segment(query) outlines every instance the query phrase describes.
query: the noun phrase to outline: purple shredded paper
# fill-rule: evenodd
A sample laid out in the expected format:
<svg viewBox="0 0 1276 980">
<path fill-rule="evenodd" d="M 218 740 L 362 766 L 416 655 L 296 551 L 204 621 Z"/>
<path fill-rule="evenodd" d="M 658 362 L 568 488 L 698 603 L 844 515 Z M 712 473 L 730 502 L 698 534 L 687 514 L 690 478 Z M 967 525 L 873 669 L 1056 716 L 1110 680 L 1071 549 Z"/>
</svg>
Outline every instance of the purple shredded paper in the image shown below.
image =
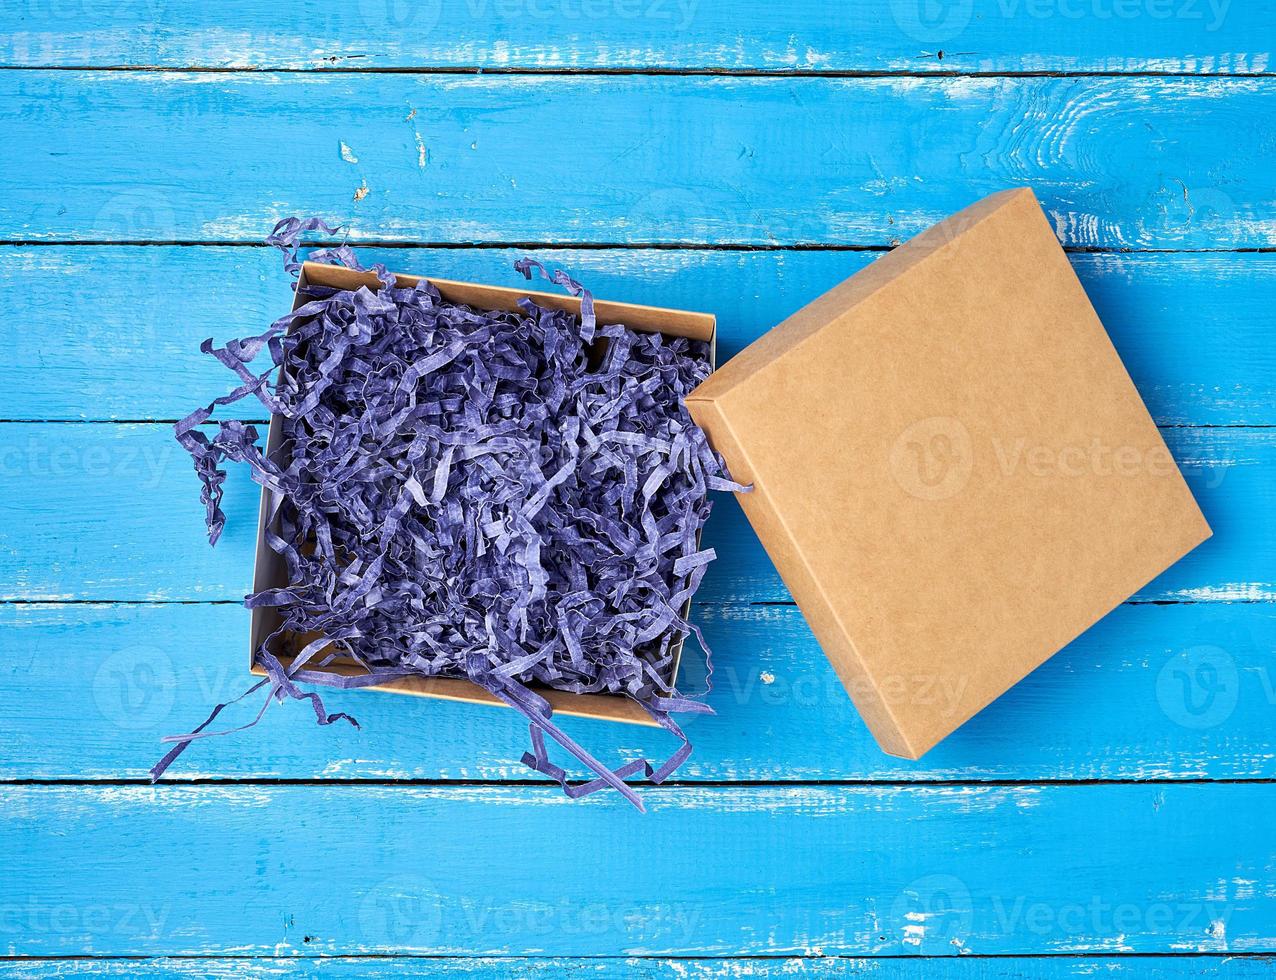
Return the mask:
<svg viewBox="0 0 1276 980">
<path fill-rule="evenodd" d="M 382 265 L 374 266 L 380 290 L 310 288 L 307 302 L 257 337 L 200 347 L 238 375 L 238 387 L 175 425 L 178 441 L 191 453 L 202 490 L 210 542 L 215 544 L 226 522 L 220 506 L 225 461 L 245 463 L 269 495 L 267 543 L 287 564 L 288 585 L 247 596 L 247 607 L 275 606 L 283 623 L 254 655 L 269 675 L 246 693 L 268 688 L 266 702 L 309 699 L 320 725 L 354 718 L 327 713 L 319 697 L 299 683 L 355 688 L 409 675 L 468 678 L 520 712 L 529 720 L 532 749 L 522 760 L 578 797 L 609 786 L 643 809 L 625 778 L 641 774 L 659 784 L 686 760 L 692 747 L 671 713 L 711 711 L 674 689 L 675 651 L 683 636 L 700 633 L 682 614 L 714 555 L 697 542 L 710 510 L 709 489 L 739 490 L 684 408 L 683 397 L 711 372 L 707 343 L 595 323 L 591 294 L 571 278 L 524 258 L 515 267 L 529 279 L 535 271 L 581 297 L 580 316 L 522 301 L 520 312 L 486 311 L 448 302 L 427 282 L 401 289 Z M 681 741 L 676 753 L 658 767 L 640 759 L 612 771 L 559 729 L 539 688 L 628 696 Z M 216 408 L 251 395 L 281 417 L 284 441 L 277 454 L 264 455 L 254 426 L 230 420 L 202 430 Z M 286 271 L 298 273 L 297 240 L 306 232 L 336 230 L 318 220 L 289 218 L 266 241 L 284 251 Z M 221 733 L 206 730 L 226 705 L 218 705 L 199 729 L 164 740 L 175 745 L 151 772 L 155 780 L 192 741 Z M 547 733 L 596 777 L 577 785 L 547 756 Z M 285 634 L 316 636 L 285 669 L 272 651 Z M 347 245 L 311 258 L 361 269 Z M 367 672 L 345 677 L 321 669 L 341 655 Z M 270 369 L 256 374 L 248 365 L 265 351 Z"/>
</svg>

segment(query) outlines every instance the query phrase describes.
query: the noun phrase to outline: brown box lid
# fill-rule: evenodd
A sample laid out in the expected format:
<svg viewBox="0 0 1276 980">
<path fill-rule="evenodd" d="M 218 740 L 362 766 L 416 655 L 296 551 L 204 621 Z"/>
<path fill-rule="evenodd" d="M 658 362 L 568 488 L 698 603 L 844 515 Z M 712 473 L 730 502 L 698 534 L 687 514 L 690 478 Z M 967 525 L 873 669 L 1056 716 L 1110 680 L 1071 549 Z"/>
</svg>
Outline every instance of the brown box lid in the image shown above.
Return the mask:
<svg viewBox="0 0 1276 980">
<path fill-rule="evenodd" d="M 1029 188 L 994 194 L 919 235 L 805 307 L 728 362 L 688 397 L 688 408 L 726 460 L 735 479 L 755 485 L 740 503 L 866 722 L 885 752 L 915 759 L 1208 536 L 1211 532 Z"/>
</svg>

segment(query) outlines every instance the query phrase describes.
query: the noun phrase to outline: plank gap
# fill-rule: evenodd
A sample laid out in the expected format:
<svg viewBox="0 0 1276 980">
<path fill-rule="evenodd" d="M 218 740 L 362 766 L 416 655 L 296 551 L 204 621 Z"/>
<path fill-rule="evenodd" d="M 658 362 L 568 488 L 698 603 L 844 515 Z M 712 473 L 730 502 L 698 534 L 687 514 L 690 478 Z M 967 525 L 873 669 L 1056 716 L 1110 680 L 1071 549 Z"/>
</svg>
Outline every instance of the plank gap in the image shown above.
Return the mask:
<svg viewBox="0 0 1276 980">
<path fill-rule="evenodd" d="M 513 241 L 417 241 L 369 238 L 342 241 L 356 249 L 437 250 L 493 250 L 595 251 L 616 250 L 644 251 L 749 252 L 864 252 L 885 253 L 893 250 L 897 245 L 808 242 L 769 244 L 718 242 L 713 243 L 672 241 L 642 242 L 561 241 L 557 242 Z M 204 240 L 200 239 L 140 240 L 91 239 L 0 239 L 0 247 L 26 248 L 67 247 L 274 248 L 257 239 Z M 1276 254 L 1276 246 L 1183 249 L 1086 246 L 1063 244 L 1065 253 L 1080 255 L 1207 255 Z M 302 250 L 332 247 L 335 242 L 309 241 L 298 244 Z"/>
<path fill-rule="evenodd" d="M 1077 78 L 1252 79 L 1266 79 L 1276 77 L 1273 71 L 1221 72 L 1082 70 L 1066 71 L 1032 70 L 965 71 L 950 69 L 918 70 L 885 70 L 755 69 L 635 67 L 614 68 L 596 67 L 585 68 L 521 66 L 491 67 L 468 65 L 434 66 L 394 66 L 357 68 L 328 66 L 298 67 L 120 65 L 38 65 L 0 64 L 0 70 L 31 72 L 192 73 L 206 74 L 363 75 L 525 76 L 542 77 L 672 77 L 778 79 L 899 79 Z"/>
<path fill-rule="evenodd" d="M 1151 777 L 1078 779 L 1058 778 L 1030 779 L 981 778 L 919 779 L 739 779 L 669 780 L 659 785 L 640 780 L 630 782 L 646 794 L 696 789 L 740 790 L 812 788 L 862 789 L 995 788 L 1230 785 L 1276 785 L 1276 778 L 1250 777 Z M 499 779 L 343 777 L 220 777 L 198 776 L 184 778 L 177 774 L 153 784 L 147 777 L 68 778 L 0 778 L 0 787 L 67 788 L 155 787 L 161 790 L 208 787 L 263 787 L 430 788 L 459 790 L 526 788 L 557 795 L 563 791 L 556 783 L 532 778 Z M 571 781 L 570 785 L 582 785 L 586 780 Z"/>
</svg>

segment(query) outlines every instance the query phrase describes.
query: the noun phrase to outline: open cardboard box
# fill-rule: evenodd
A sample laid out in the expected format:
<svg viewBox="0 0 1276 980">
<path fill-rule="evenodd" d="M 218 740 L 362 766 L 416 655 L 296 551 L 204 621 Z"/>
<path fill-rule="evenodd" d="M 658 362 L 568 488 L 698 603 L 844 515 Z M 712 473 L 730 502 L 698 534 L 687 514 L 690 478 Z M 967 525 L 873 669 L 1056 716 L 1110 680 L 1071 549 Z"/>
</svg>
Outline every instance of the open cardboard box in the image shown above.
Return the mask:
<svg viewBox="0 0 1276 980">
<path fill-rule="evenodd" d="M 623 324 L 634 330 L 702 340 L 709 342 L 711 365 L 716 364 L 716 320 L 714 315 L 595 300 L 594 307 L 598 325 Z M 570 296 L 430 278 L 431 282 L 445 299 L 480 309 L 517 311 L 519 299 L 530 298 L 540 306 L 580 313 L 580 300 Z M 576 694 L 538 688 L 556 713 L 641 724 L 656 724 L 644 708 L 623 695 Z M 464 678 L 409 677 L 392 680 L 371 689 L 475 703 L 504 705 L 498 698 Z M 293 311 L 304 305 L 306 286 L 324 286 L 342 289 L 381 288 L 375 274 L 306 261 L 302 268 L 294 296 Z M 265 524 L 268 513 L 268 493 L 263 487 L 260 510 L 253 591 L 287 586 L 287 567 L 281 558 L 266 545 Z M 264 676 L 265 670 L 256 663 L 256 650 L 278 627 L 280 618 L 276 609 L 263 607 L 252 610 L 250 656 L 251 673 Z M 283 428 L 279 415 L 271 415 L 266 452 L 275 454 L 283 441 Z M 288 648 L 274 651 L 286 668 L 296 653 L 311 637 L 291 637 L 284 645 Z M 333 660 L 324 670 L 347 676 L 361 675 L 365 671 L 352 661 Z M 396 285 L 410 289 L 425 277 L 396 274 Z M 680 641 L 674 649 L 671 669 L 676 677 L 682 646 Z"/>
<path fill-rule="evenodd" d="M 685 402 L 737 481 L 754 484 L 740 504 L 872 733 L 886 752 L 915 760 L 1209 535 L 1210 530 L 1031 190 L 1019 188 L 990 196 L 917 236 L 794 314 L 711 375 Z M 711 315 L 598 302 L 599 322 L 713 341 L 716 320 Z M 578 313 L 578 301 L 561 295 L 431 280 L 450 299 L 486 309 L 513 309 L 521 297 Z M 545 691 L 556 712 L 649 724 L 645 710 L 627 698 Z M 484 703 L 500 703 L 465 679 L 413 678 L 383 684 L 387 690 Z M 309 283 L 346 288 L 379 285 L 371 274 L 306 263 L 297 290 Z M 282 564 L 259 536 L 255 589 L 284 585 Z M 253 650 L 274 630 L 271 609 L 253 612 Z M 268 446 L 277 449 L 282 427 L 272 419 Z"/>
</svg>

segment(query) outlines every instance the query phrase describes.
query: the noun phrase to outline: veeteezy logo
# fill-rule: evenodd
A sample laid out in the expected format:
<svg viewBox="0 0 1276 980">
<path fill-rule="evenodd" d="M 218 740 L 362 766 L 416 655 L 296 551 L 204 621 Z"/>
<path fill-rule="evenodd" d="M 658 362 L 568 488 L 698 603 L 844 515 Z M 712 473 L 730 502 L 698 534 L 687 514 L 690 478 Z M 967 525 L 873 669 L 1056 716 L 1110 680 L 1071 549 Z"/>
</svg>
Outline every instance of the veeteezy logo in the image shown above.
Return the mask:
<svg viewBox="0 0 1276 980">
<path fill-rule="evenodd" d="M 444 896 L 429 879 L 407 872 L 387 878 L 365 892 L 358 905 L 358 923 L 362 939 L 371 947 L 429 952 L 445 946 L 472 946 L 476 937 L 507 936 L 623 936 L 628 943 L 690 942 L 701 916 L 698 908 L 686 904 L 582 902 L 565 897 L 544 901 L 529 897 L 514 901 L 486 897 Z"/>
<path fill-rule="evenodd" d="M 121 730 L 132 731 L 152 730 L 169 724 L 178 700 L 177 695 L 179 685 L 178 666 L 169 650 L 158 646 L 136 645 L 113 651 L 101 661 L 94 676 L 92 690 L 94 701 L 103 719 Z M 227 702 L 242 694 L 246 684 L 240 666 L 229 663 L 195 661 L 181 663 L 182 685 L 196 693 L 194 698 L 200 705 Z"/>
<path fill-rule="evenodd" d="M 401 31 L 409 29 L 423 33 L 431 32 L 438 25 L 442 10 L 442 0 L 356 0 L 356 8 L 365 26 L 390 31 Z"/>
<path fill-rule="evenodd" d="M 955 418 L 938 416 L 920 420 L 907 427 L 894 442 L 889 461 L 891 471 L 897 483 L 909 494 L 920 499 L 934 501 L 947 499 L 958 493 L 965 487 L 973 469 L 973 455 L 970 435 L 964 424 Z"/>
<path fill-rule="evenodd" d="M 891 0 L 890 7 L 894 21 L 904 33 L 915 40 L 925 43 L 941 43 L 951 40 L 961 34 L 969 24 L 973 8 L 973 0 Z"/>
<path fill-rule="evenodd" d="M 1166 661 L 1157 676 L 1156 691 L 1158 703 L 1168 718 L 1187 729 L 1211 729 L 1224 722 L 1233 714 L 1239 699 L 1240 677 L 1235 660 L 1226 650 L 1214 645 L 1200 645 L 1180 652 Z"/>
<path fill-rule="evenodd" d="M 1035 477 L 1080 477 L 1088 475 L 1130 477 L 1141 475 L 1168 476 L 1174 472 L 1174 462 L 1168 450 L 1162 446 L 1150 450 L 1133 446 L 1109 446 L 1097 437 L 1087 444 L 1066 444 L 1058 446 L 1032 445 L 1024 438 L 1005 441 L 995 438 L 991 441 L 1001 475 L 1011 477 L 1022 470 Z"/>
<path fill-rule="evenodd" d="M 832 706 L 840 708 L 846 704 L 847 698 L 880 697 L 893 705 L 925 706 L 946 717 L 960 709 L 970 679 L 964 675 L 946 675 L 927 673 L 896 673 L 853 680 L 844 685 L 833 671 L 824 669 L 801 670 L 788 674 L 781 671 L 751 668 L 740 672 L 733 663 L 716 667 L 713 680 L 715 701 L 740 706 L 756 704 L 772 707 L 791 705 L 805 709 Z M 690 690 L 703 690 L 706 685 L 703 669 L 691 666 L 700 658 L 688 658 L 689 670 L 680 674 L 679 684 Z M 685 728 L 704 715 L 689 715 L 679 723 Z"/>
<path fill-rule="evenodd" d="M 1232 0 L 997 0 L 998 9 L 1003 19 L 1013 19 L 1021 14 L 1030 18 L 1042 20 L 1056 17 L 1072 20 L 1092 19 L 1098 21 L 1129 20 L 1139 19 L 1200 21 L 1208 33 L 1222 28 Z"/>
<path fill-rule="evenodd" d="M 536 20 L 559 23 L 634 21 L 650 21 L 670 24 L 676 30 L 686 30 L 694 20 L 699 0 L 464 0 L 467 11 L 473 19 L 486 21 L 495 16 L 503 20 Z"/>
<path fill-rule="evenodd" d="M 443 902 L 440 893 L 430 880 L 413 874 L 398 874 L 385 879 L 367 891 L 359 902 L 357 916 L 360 932 L 365 941 L 373 946 L 422 951 L 434 948 L 444 921 Z"/>
<path fill-rule="evenodd" d="M 42 481 L 117 480 L 137 490 L 153 490 L 160 486 L 173 461 L 178 458 L 175 445 L 166 440 L 162 445 L 115 444 L 95 443 L 75 438 L 79 433 L 70 433 L 64 440 L 31 437 L 23 444 L 16 443 L 0 446 L 0 476 L 12 480 Z"/>
<path fill-rule="evenodd" d="M 176 675 L 170 656 L 161 649 L 147 646 L 135 646 L 113 652 L 103 661 L 94 677 L 93 692 L 95 702 L 104 718 L 119 728 L 126 730 L 144 730 L 152 728 L 169 717 L 175 703 Z"/>
<path fill-rule="evenodd" d="M 1232 0 L 995 0 L 994 4 L 980 3 L 980 17 L 986 20 L 994 14 L 1007 21 L 1022 18 L 1037 20 L 1061 19 L 1074 21 L 1087 19 L 1100 22 L 1127 21 L 1141 19 L 1198 22 L 1206 32 L 1216 32 L 1224 25 Z M 970 25 L 974 12 L 974 0 L 891 0 L 890 9 L 895 23 L 905 35 L 921 43 L 932 44 L 946 43 L 959 37 Z"/>
<path fill-rule="evenodd" d="M 1084 901 L 1061 903 L 1033 902 L 1020 895 L 1010 900 L 994 894 L 992 906 L 998 931 L 1003 935 L 1055 936 L 1060 938 L 1077 937 L 1127 936 L 1133 934 L 1163 935 L 1169 931 L 1181 936 L 1194 935 L 1221 941 L 1226 935 L 1226 925 L 1231 916 L 1231 905 L 1221 902 L 1158 901 L 1147 904 L 1111 901 L 1100 896 L 1094 896 Z"/>
<path fill-rule="evenodd" d="M 971 893 L 965 882 L 951 874 L 931 874 L 913 880 L 900 890 L 891 906 L 890 919 L 893 927 L 898 930 L 898 940 L 906 951 L 919 955 L 942 955 L 961 950 L 965 936 L 969 935 L 973 922 L 973 906 Z"/>
<path fill-rule="evenodd" d="M 1020 437 L 993 436 L 977 443 L 965 425 L 957 418 L 937 415 L 910 424 L 894 439 L 889 451 L 888 467 L 895 482 L 909 495 L 929 502 L 952 498 L 966 488 L 978 460 L 993 464 L 983 471 L 1009 480 L 1023 475 L 1043 479 L 1170 477 L 1176 473 L 1176 463 L 1166 446 L 1113 445 L 1096 436 L 1087 442 L 1047 444 Z M 1196 463 L 1182 469 L 1205 478 L 1200 483 L 1209 489 L 1219 486 L 1226 470 Z"/>
<path fill-rule="evenodd" d="M 11 936 L 28 942 L 34 936 L 82 937 L 86 939 L 101 939 L 107 937 L 154 940 L 165 936 L 169 912 L 168 906 L 155 907 L 149 904 L 117 903 L 98 903 L 81 906 L 70 902 L 50 903 L 45 898 L 32 896 L 24 901 L 0 903 L 0 936 Z"/>
</svg>

